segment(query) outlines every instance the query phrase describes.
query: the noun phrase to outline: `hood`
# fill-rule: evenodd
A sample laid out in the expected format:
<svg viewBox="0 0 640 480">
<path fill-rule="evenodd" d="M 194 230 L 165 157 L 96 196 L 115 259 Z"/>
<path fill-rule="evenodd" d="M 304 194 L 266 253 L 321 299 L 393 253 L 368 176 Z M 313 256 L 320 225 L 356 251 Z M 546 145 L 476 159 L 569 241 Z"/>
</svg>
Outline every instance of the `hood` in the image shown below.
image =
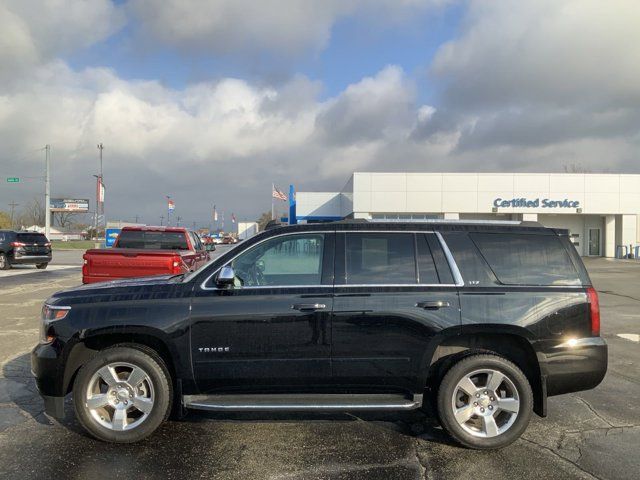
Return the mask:
<svg viewBox="0 0 640 480">
<path fill-rule="evenodd" d="M 85 293 L 88 291 L 99 291 L 107 289 L 133 287 L 160 285 L 165 285 L 171 283 L 175 283 L 175 279 L 178 275 L 172 274 L 167 275 L 159 275 L 121 279 L 102 282 L 85 284 L 58 292 L 55 295 L 70 293 L 81 291 Z"/>
</svg>

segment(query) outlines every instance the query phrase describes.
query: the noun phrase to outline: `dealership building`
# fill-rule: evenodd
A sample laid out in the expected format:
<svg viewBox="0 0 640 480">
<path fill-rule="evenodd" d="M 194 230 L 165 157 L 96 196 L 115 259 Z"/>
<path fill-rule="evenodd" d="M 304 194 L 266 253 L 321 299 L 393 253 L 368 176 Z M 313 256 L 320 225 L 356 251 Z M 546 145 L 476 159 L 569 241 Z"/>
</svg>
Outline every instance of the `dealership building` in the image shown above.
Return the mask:
<svg viewBox="0 0 640 480">
<path fill-rule="evenodd" d="M 355 172 L 341 190 L 333 192 L 296 192 L 296 217 L 298 222 L 310 222 L 354 218 L 395 221 L 456 220 L 493 220 L 536 221 L 546 226 L 569 229 L 573 244 L 581 255 L 613 257 L 633 251 L 640 242 L 640 175 L 622 174 L 575 174 L 571 173 L 543 174 L 521 173 L 387 173 Z"/>
</svg>

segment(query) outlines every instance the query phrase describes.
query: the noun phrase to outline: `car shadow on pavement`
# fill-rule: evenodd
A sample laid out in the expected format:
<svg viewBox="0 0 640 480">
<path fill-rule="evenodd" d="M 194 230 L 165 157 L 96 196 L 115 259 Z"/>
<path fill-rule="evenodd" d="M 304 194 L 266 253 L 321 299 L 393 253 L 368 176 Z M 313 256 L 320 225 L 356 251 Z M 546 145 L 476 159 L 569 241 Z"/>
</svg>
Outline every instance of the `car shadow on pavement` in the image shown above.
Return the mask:
<svg viewBox="0 0 640 480">
<path fill-rule="evenodd" d="M 44 403 L 37 390 L 35 380 L 31 372 L 30 353 L 25 353 L 14 358 L 5 363 L 2 368 L 2 376 L 0 380 L 0 402 L 18 409 L 42 425 L 52 425 L 53 421 L 44 414 Z M 65 402 L 65 418 L 57 421 L 62 426 L 79 433 L 84 432 L 74 418 L 72 406 L 68 397 Z M 5 428 L 12 425 L 9 420 L 8 425 L 3 425 Z M 15 423 L 19 423 L 19 419 L 15 419 Z"/>
<path fill-rule="evenodd" d="M 224 423 L 232 422 L 247 423 L 282 423 L 301 422 L 305 423 L 322 422 L 336 422 L 348 425 L 351 422 L 363 422 L 374 431 L 378 429 L 403 435 L 448 445 L 455 445 L 442 429 L 436 419 L 419 410 L 407 412 L 331 412 L 327 413 L 317 412 L 227 412 L 221 413 L 198 411 L 192 410 L 178 422 L 199 424 L 213 421 Z M 37 390 L 34 377 L 31 372 L 30 353 L 25 353 L 10 360 L 3 365 L 0 381 L 0 402 L 20 410 L 42 425 L 53 426 L 53 421 L 44 414 L 44 404 Z M 71 397 L 69 394 L 65 401 L 65 418 L 56 420 L 57 423 L 67 429 L 84 436 L 89 436 L 75 419 Z M 18 423 L 25 419 L 21 414 L 20 418 L 5 420 L 4 428 L 10 427 L 12 423 Z"/>
<path fill-rule="evenodd" d="M 405 412 L 257 412 L 210 412 L 193 410 L 188 412 L 181 422 L 198 424 L 213 421 L 221 422 L 256 423 L 276 423 L 309 422 L 333 422 L 347 424 L 351 422 L 367 424 L 372 431 L 381 430 L 449 446 L 459 447 L 443 429 L 436 418 L 420 410 Z"/>
</svg>

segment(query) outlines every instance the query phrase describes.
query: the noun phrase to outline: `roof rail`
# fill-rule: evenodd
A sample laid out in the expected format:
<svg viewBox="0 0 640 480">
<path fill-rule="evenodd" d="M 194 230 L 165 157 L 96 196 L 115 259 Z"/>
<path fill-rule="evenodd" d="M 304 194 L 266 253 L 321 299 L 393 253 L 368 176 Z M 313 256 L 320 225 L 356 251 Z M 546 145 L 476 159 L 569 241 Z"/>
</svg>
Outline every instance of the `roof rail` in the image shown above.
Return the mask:
<svg viewBox="0 0 640 480">
<path fill-rule="evenodd" d="M 542 227 L 543 225 L 538 222 L 513 220 L 500 220 L 456 219 L 378 219 L 373 219 L 369 222 L 378 223 L 429 223 L 452 224 L 463 224 L 467 225 L 471 224 L 484 225 L 516 225 L 521 226 Z"/>
</svg>

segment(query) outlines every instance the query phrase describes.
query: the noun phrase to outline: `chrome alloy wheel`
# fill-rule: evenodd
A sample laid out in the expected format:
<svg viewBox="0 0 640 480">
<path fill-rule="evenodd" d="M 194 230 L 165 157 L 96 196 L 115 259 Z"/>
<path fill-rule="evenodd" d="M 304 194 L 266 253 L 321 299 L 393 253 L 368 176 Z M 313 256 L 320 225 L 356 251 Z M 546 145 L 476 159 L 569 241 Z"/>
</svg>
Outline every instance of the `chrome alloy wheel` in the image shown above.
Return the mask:
<svg viewBox="0 0 640 480">
<path fill-rule="evenodd" d="M 101 368 L 91 377 L 87 387 L 85 405 L 94 420 L 100 425 L 111 430 L 120 431 L 133 429 L 145 421 L 153 409 L 154 401 L 154 389 L 149 375 L 141 367 L 128 363 L 119 362 L 106 365 Z"/>
<path fill-rule="evenodd" d="M 459 425 L 468 433 L 476 437 L 488 438 L 495 437 L 507 431 L 514 423 L 518 415 L 520 404 L 518 392 L 512 380 L 500 371 L 489 369 L 474 370 L 465 376 L 457 383 L 452 396 L 451 403 L 455 418 Z"/>
</svg>

